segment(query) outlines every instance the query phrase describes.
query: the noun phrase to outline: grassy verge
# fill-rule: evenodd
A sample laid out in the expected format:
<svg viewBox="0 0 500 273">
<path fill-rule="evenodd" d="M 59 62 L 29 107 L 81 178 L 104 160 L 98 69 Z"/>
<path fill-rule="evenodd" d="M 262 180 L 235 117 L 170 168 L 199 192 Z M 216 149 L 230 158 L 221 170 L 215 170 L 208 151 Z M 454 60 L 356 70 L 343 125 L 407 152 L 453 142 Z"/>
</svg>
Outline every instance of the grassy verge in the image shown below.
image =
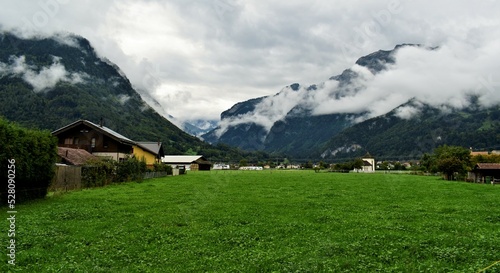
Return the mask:
<svg viewBox="0 0 500 273">
<path fill-rule="evenodd" d="M 142 183 L 131 183 L 75 192 L 19 206 L 16 225 L 16 266 L 7 266 L 6 254 L 2 256 L 0 271 L 39 272 L 372 272 L 476 272 L 500 259 L 500 187 L 496 186 L 441 181 L 437 178 L 404 175 L 315 173 L 311 171 L 247 172 L 214 171 L 206 173 L 190 173 L 184 176 L 148 180 Z M 7 232 L 2 232 L 2 243 L 7 246 Z M 500 272 L 499 265 L 491 267 L 488 272 Z M 7 230 L 8 221 L 1 221 L 2 230 Z"/>
</svg>

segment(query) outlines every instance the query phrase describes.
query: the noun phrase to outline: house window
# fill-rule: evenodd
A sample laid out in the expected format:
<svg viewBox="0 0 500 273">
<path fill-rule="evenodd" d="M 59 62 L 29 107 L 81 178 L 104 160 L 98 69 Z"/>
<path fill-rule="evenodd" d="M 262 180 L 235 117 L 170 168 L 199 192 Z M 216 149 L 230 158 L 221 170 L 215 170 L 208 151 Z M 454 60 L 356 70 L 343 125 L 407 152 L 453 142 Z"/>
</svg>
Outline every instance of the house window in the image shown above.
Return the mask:
<svg viewBox="0 0 500 273">
<path fill-rule="evenodd" d="M 93 138 L 91 140 L 91 148 L 95 148 L 96 144 L 96 140 L 97 139 Z"/>
<path fill-rule="evenodd" d="M 104 148 L 108 148 L 109 140 L 106 136 L 102 139 L 102 145 Z"/>
<path fill-rule="evenodd" d="M 73 144 L 76 145 L 80 144 L 79 143 L 79 138 L 74 138 L 73 140 Z"/>
<path fill-rule="evenodd" d="M 64 140 L 64 144 L 68 145 L 72 144 L 73 140 L 72 138 L 67 138 Z"/>
</svg>

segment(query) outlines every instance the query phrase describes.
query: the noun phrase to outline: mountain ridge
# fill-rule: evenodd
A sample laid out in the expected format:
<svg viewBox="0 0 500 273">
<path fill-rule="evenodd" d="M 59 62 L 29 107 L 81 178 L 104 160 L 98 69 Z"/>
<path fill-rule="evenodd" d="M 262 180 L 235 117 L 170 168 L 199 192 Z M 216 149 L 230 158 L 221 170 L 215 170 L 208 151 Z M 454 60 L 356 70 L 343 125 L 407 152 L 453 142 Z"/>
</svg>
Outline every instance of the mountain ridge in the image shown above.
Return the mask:
<svg viewBox="0 0 500 273">
<path fill-rule="evenodd" d="M 84 119 L 99 123 L 101 119 L 107 127 L 137 141 L 162 141 L 166 154 L 202 154 L 213 160 L 238 160 L 244 156 L 255 157 L 255 155 L 223 145 L 213 146 L 183 131 L 153 109 L 134 88 L 129 80 L 120 68 L 106 58 L 99 56 L 88 40 L 76 35 L 47 37 L 21 38 L 9 32 L 1 32 L 0 37 L 0 102 L 3 106 L 0 110 L 0 115 L 25 127 L 43 129 L 52 131 L 80 119 Z M 262 152 L 260 156 L 267 157 Z"/>
<path fill-rule="evenodd" d="M 346 159 L 362 155 L 368 151 L 387 158 L 409 158 L 417 159 L 424 153 L 431 152 L 437 145 L 446 144 L 481 147 L 491 147 L 500 141 L 497 137 L 489 142 L 470 133 L 467 138 L 460 137 L 461 141 L 455 141 L 448 135 L 453 135 L 459 128 L 447 121 L 452 120 L 476 133 L 475 120 L 465 118 L 472 116 L 481 117 L 491 121 L 487 130 L 492 134 L 500 133 L 500 129 L 494 121 L 498 111 L 495 107 L 484 109 L 474 103 L 473 95 L 469 96 L 470 104 L 468 108 L 458 109 L 446 106 L 432 105 L 419 101 L 414 98 L 400 104 L 388 112 L 374 115 L 373 109 L 358 106 L 349 99 L 363 97 L 353 95 L 362 94 L 369 98 L 370 94 L 366 92 L 372 79 L 383 73 L 387 74 L 396 64 L 396 54 L 402 49 L 413 48 L 434 53 L 440 47 L 426 47 L 419 44 L 402 44 L 396 46 L 391 50 L 380 50 L 359 58 L 353 66 L 319 84 L 303 87 L 296 83 L 285 87 L 277 94 L 237 103 L 231 108 L 246 109 L 246 111 L 224 111 L 221 117 L 220 127 L 204 135 L 204 139 L 211 143 L 223 143 L 248 149 L 285 153 L 300 161 L 325 159 L 332 160 Z M 272 115 L 265 116 L 266 112 L 273 114 L 272 105 L 291 103 L 296 103 L 281 115 L 276 115 L 271 120 Z M 368 124 L 375 123 L 383 124 L 382 120 L 389 120 L 387 127 L 388 133 L 372 130 Z M 436 134 L 439 130 L 450 131 L 450 134 L 443 134 L 444 142 L 428 136 Z M 419 125 L 418 121 L 432 129 L 416 129 Z M 417 149 L 405 144 L 405 139 L 410 140 Z M 384 139 L 394 139 L 393 144 L 389 143 Z M 341 102 L 349 102 L 351 108 Z M 328 109 L 329 105 L 334 105 L 335 109 Z M 405 129 L 403 133 L 395 128 Z M 396 136 L 402 133 L 404 138 Z M 475 116 L 474 111 L 481 112 Z"/>
</svg>

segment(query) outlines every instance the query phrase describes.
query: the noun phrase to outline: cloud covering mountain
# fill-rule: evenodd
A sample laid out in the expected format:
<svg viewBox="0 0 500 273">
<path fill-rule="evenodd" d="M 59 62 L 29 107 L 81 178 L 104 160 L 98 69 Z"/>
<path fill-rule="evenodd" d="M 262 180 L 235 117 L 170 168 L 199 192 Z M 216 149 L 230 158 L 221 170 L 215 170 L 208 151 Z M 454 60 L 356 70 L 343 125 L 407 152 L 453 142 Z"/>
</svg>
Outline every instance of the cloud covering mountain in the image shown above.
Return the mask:
<svg viewBox="0 0 500 273">
<path fill-rule="evenodd" d="M 219 136 L 226 131 L 228 127 L 251 122 L 262 125 L 268 132 L 274 123 L 283 119 L 294 107 L 307 111 L 312 115 L 323 115 L 344 113 L 363 114 L 354 120 L 358 122 L 374 117 L 385 114 L 413 98 L 417 102 L 398 109 L 397 116 L 407 120 L 421 111 L 419 105 L 425 104 L 444 110 L 466 108 L 474 102 L 486 108 L 500 103 L 500 82 L 496 81 L 500 67 L 500 57 L 495 50 L 500 47 L 500 39 L 490 40 L 489 35 L 500 37 L 498 29 L 489 29 L 475 34 L 478 38 L 469 42 L 453 41 L 435 48 L 420 46 L 402 46 L 391 55 L 393 62 L 380 64 L 384 69 L 379 71 L 357 64 L 353 65 L 349 71 L 354 74 L 348 85 L 344 85 L 335 77 L 313 87 L 301 86 L 295 90 L 290 87 L 285 88 L 278 94 L 266 97 L 256 105 L 254 111 L 222 121 Z M 482 36 L 484 40 L 477 40 Z"/>
<path fill-rule="evenodd" d="M 328 88 L 311 99 L 318 114 L 341 110 L 345 106 L 368 107 L 371 115 L 384 112 L 388 105 L 404 100 L 407 96 L 402 89 L 409 90 L 405 84 L 397 82 L 398 78 L 413 83 L 411 91 L 432 90 L 441 86 L 467 85 L 481 95 L 483 104 L 489 102 L 488 88 L 497 89 L 498 76 L 496 66 L 488 67 L 498 58 L 490 53 L 498 48 L 500 3 L 496 1 L 406 1 L 398 0 L 333 2 L 325 0 L 309 1 L 253 1 L 223 0 L 211 1 L 187 0 L 161 1 L 157 0 L 143 1 L 126 0 L 122 1 L 78 1 L 46 0 L 35 1 L 2 1 L 0 13 L 0 29 L 16 31 L 25 36 L 52 34 L 56 32 L 72 32 L 88 38 L 101 56 L 105 56 L 122 68 L 134 86 L 147 91 L 169 113 L 182 120 L 202 118 L 216 119 L 220 113 L 237 102 L 274 93 L 287 84 L 300 81 L 305 86 L 320 82 L 352 65 L 357 58 L 383 48 L 389 48 L 402 43 L 417 43 L 429 46 L 440 46 L 438 52 L 421 52 L 423 58 L 432 59 L 433 63 L 398 55 L 397 69 L 392 69 L 393 73 L 365 79 L 372 87 L 357 96 L 347 96 L 341 102 L 328 99 L 332 89 Z M 450 97 L 448 92 L 441 93 L 441 87 L 438 102 L 451 98 L 450 105 L 460 105 L 466 95 Z M 412 73 L 420 64 L 426 67 L 428 73 Z M 455 80 L 452 75 L 464 75 L 473 69 L 473 74 Z M 281 111 L 269 114 L 277 119 L 288 107 L 284 107 Z M 440 83 L 432 69 L 446 77 Z M 392 95 L 394 89 L 399 89 L 399 95 Z M 380 96 L 371 93 L 382 92 Z"/>
<path fill-rule="evenodd" d="M 71 73 L 66 70 L 64 65 L 60 63 L 60 58 L 53 56 L 53 63 L 47 67 L 37 67 L 31 66 L 26 63 L 25 56 L 11 56 L 10 63 L 6 63 L 0 62 L 0 77 L 7 76 L 18 76 L 20 77 L 32 86 L 34 91 L 37 92 L 45 91 L 55 87 L 58 82 L 67 82 L 72 84 L 83 83 L 88 76 L 84 73 Z"/>
</svg>

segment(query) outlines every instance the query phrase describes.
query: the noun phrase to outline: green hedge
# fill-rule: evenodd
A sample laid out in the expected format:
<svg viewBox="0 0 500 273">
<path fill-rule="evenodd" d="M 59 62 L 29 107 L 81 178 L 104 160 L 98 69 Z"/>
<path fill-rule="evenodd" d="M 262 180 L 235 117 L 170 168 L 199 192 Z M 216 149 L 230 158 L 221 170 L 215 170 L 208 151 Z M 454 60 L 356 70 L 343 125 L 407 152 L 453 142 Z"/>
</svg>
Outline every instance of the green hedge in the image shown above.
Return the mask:
<svg viewBox="0 0 500 273">
<path fill-rule="evenodd" d="M 147 167 L 145 160 L 139 160 L 135 157 L 131 157 L 127 159 L 118 163 L 116 169 L 116 175 L 115 180 L 116 182 L 137 181 L 141 181 L 143 173 L 146 173 Z"/>
<path fill-rule="evenodd" d="M 86 188 L 99 187 L 111 184 L 112 183 L 118 183 L 132 181 L 140 181 L 143 179 L 143 175 L 147 170 L 146 163 L 143 159 L 139 160 L 134 157 L 129 157 L 124 160 L 119 162 L 113 160 L 103 159 L 92 160 L 86 163 L 82 170 L 82 186 Z M 170 175 L 171 173 L 171 166 L 166 167 L 161 166 L 161 170 L 155 167 L 155 171 L 168 171 L 168 167 L 170 167 Z"/>
<path fill-rule="evenodd" d="M 0 197 L 2 206 L 7 203 L 9 183 L 15 185 L 15 202 L 18 203 L 29 200 L 45 197 L 49 186 L 55 172 L 55 163 L 57 159 L 57 139 L 47 131 L 32 130 L 21 127 L 0 117 L 0 155 L 2 184 Z M 13 181 L 6 178 L 14 178 Z"/>
</svg>

